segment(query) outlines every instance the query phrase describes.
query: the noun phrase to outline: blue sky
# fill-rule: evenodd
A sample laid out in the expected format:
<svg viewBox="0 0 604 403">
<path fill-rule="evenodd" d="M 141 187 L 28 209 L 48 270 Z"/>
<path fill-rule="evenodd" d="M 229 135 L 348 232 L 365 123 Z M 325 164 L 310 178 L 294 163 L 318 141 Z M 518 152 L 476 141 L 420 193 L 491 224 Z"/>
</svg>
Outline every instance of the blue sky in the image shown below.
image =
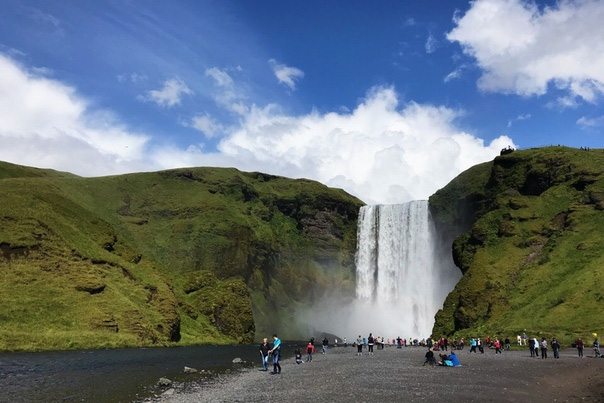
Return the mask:
<svg viewBox="0 0 604 403">
<path fill-rule="evenodd" d="M 295 177 L 306 177 L 345 189 L 368 202 L 394 203 L 428 196 L 470 165 L 493 158 L 503 146 L 512 145 L 523 148 L 554 144 L 604 147 L 604 27 L 604 1 L 576 0 L 537 2 L 515 0 L 427 1 L 32 1 L 4 0 L 0 14 L 0 159 L 21 164 L 58 169 L 91 176 L 189 166 L 228 166 Z"/>
</svg>

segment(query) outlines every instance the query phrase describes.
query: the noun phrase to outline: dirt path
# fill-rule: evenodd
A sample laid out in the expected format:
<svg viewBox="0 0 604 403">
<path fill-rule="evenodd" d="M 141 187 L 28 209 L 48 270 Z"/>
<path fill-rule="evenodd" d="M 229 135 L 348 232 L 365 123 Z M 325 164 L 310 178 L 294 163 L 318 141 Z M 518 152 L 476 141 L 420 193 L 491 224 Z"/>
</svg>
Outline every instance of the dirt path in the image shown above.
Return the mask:
<svg viewBox="0 0 604 403">
<path fill-rule="evenodd" d="M 174 394 L 162 396 L 161 401 L 180 402 L 325 402 L 544 402 L 604 402 L 604 360 L 588 357 L 581 359 L 575 356 L 575 350 L 563 350 L 559 360 L 552 359 L 531 358 L 527 351 L 512 351 L 496 356 L 492 350 L 482 354 L 469 354 L 467 349 L 457 353 L 463 367 L 423 367 L 425 348 L 402 348 L 388 347 L 383 350 L 376 350 L 374 356 L 355 356 L 356 348 L 331 348 L 326 355 L 316 354 L 313 362 L 297 365 L 292 358 L 282 363 L 283 370 L 281 375 L 274 375 L 254 369 L 216 378 L 203 384 L 177 386 Z"/>
</svg>

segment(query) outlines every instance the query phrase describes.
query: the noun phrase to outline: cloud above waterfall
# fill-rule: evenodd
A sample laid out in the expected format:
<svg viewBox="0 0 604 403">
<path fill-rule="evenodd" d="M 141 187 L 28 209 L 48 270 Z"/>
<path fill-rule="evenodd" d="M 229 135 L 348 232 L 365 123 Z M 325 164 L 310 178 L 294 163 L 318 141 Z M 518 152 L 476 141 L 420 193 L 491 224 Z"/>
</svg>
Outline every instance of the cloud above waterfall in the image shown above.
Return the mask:
<svg viewBox="0 0 604 403">
<path fill-rule="evenodd" d="M 0 124 L 0 160 L 22 164 L 69 171 L 80 175 L 91 176 L 189 166 L 230 166 L 249 171 L 260 171 L 289 177 L 314 179 L 331 186 L 342 188 L 369 203 L 395 203 L 426 198 L 461 172 L 473 165 L 493 158 L 503 148 L 514 143 L 506 136 L 497 137 L 489 143 L 459 128 L 456 123 L 463 112 L 442 106 L 400 101 L 394 87 L 375 87 L 349 112 L 311 112 L 299 115 L 289 114 L 278 104 L 259 106 L 250 101 L 240 111 L 236 123 L 226 124 L 206 115 L 211 121 L 220 123 L 220 139 L 213 148 L 206 147 L 204 136 L 184 145 L 165 142 L 162 138 L 133 130 L 120 120 L 116 111 L 98 109 L 73 87 L 24 67 L 9 57 L 0 55 L 0 115 L 5 117 Z M 235 81 L 228 84 L 236 89 Z"/>
<path fill-rule="evenodd" d="M 291 116 L 284 113 L 274 104 L 263 108 L 253 107 L 245 118 L 219 146 L 221 153 L 237 161 L 245 169 L 265 170 L 282 175 L 315 179 L 331 186 L 344 188 L 368 203 L 397 203 L 415 199 L 425 199 L 470 166 L 492 159 L 503 148 L 514 143 L 506 136 L 497 137 L 488 144 L 481 139 L 458 128 L 455 122 L 464 112 L 445 107 L 412 102 L 400 103 L 396 91 L 390 87 L 376 87 L 371 90 L 351 113 L 324 113 L 314 112 L 300 116 Z"/>
</svg>

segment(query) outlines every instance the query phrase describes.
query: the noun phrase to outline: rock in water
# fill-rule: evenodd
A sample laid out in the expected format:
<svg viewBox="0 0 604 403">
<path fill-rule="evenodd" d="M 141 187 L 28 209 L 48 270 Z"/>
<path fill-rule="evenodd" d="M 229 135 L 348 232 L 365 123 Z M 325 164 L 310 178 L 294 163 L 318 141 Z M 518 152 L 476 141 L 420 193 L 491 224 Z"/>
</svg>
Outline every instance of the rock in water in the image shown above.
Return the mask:
<svg viewBox="0 0 604 403">
<path fill-rule="evenodd" d="M 197 373 L 198 371 L 197 369 L 185 366 L 184 369 L 184 373 L 188 373 L 190 374 L 194 373 Z"/>
<path fill-rule="evenodd" d="M 161 377 L 163 378 L 160 378 L 156 385 L 159 387 L 171 387 L 172 385 L 172 381 L 167 378 Z"/>
<path fill-rule="evenodd" d="M 243 360 L 241 358 L 237 357 L 238 358 L 233 359 L 232 363 L 237 364 L 243 363 Z"/>
</svg>

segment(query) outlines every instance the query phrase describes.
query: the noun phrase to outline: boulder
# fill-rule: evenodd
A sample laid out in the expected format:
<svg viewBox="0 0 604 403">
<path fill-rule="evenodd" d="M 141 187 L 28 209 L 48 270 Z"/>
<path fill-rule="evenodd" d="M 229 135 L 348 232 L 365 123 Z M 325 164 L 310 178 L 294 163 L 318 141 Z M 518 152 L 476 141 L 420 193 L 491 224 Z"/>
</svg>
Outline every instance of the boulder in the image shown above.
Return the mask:
<svg viewBox="0 0 604 403">
<path fill-rule="evenodd" d="M 184 369 L 184 373 L 192 374 L 193 373 L 197 373 L 198 371 L 197 369 L 190 367 L 185 366 Z"/>
<path fill-rule="evenodd" d="M 163 387 L 167 388 L 172 386 L 173 382 L 167 378 L 163 377 L 161 378 L 160 378 L 156 385 L 156 386 L 161 387 Z"/>
<path fill-rule="evenodd" d="M 244 362 L 241 358 L 237 357 L 238 358 L 233 359 L 232 363 L 236 364 L 240 364 Z"/>
</svg>

